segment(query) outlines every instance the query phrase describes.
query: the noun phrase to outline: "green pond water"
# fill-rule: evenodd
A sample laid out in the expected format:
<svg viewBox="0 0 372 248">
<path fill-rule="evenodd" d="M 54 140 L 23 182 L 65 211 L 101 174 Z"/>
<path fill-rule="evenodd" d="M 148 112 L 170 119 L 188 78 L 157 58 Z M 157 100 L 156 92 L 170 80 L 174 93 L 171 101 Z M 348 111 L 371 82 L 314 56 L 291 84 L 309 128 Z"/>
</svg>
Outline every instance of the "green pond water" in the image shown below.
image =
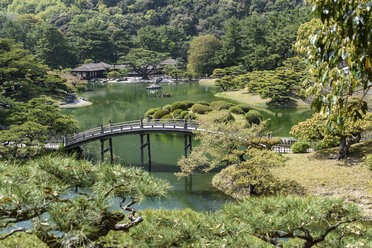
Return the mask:
<svg viewBox="0 0 372 248">
<path fill-rule="evenodd" d="M 175 101 L 189 100 L 194 101 L 210 101 L 222 100 L 213 96 L 218 92 L 217 88 L 196 83 L 181 83 L 163 84 L 161 89 L 154 91 L 146 89 L 147 84 L 139 83 L 117 83 L 113 84 L 95 84 L 90 86 L 94 89 L 81 95 L 94 104 L 90 106 L 81 108 L 63 110 L 67 113 L 73 115 L 77 119 L 80 130 L 98 127 L 102 121 L 106 125 L 110 119 L 112 123 L 140 119 L 149 108 L 160 107 Z M 214 173 L 193 175 L 191 184 L 186 182 L 185 178 L 178 179 L 174 174 L 178 170 L 177 161 L 183 154 L 184 139 L 182 135 L 170 134 L 150 134 L 151 146 L 152 172 L 154 176 L 170 181 L 172 187 L 167 198 L 154 201 L 150 200 L 141 204 L 140 208 L 150 207 L 155 208 L 163 207 L 170 209 L 192 208 L 198 211 L 211 211 L 219 209 L 225 202 L 232 200 L 211 187 L 211 180 Z M 284 109 L 258 109 L 264 117 L 271 119 L 270 129 L 273 135 L 287 137 L 291 126 L 308 118 L 308 110 Z M 113 146 L 115 161 L 126 165 L 136 166 L 140 165 L 140 135 L 129 135 L 113 138 Z M 99 160 L 100 144 L 97 140 L 83 146 L 84 154 L 94 160 Z M 172 97 L 157 98 L 157 94 L 169 93 Z M 109 159 L 109 153 L 105 157 Z"/>
</svg>

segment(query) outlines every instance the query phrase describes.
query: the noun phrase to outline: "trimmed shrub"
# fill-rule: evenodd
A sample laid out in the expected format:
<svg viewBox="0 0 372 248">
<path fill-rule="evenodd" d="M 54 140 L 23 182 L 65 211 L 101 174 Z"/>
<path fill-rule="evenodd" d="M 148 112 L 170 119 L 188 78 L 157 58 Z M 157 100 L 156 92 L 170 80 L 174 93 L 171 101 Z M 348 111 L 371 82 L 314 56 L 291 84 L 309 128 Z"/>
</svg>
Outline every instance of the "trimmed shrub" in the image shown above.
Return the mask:
<svg viewBox="0 0 372 248">
<path fill-rule="evenodd" d="M 232 106 L 234 106 L 234 104 L 224 101 L 214 101 L 213 103 L 212 101 L 210 105 L 213 109 L 218 110 L 227 109 L 227 110 Z"/>
<path fill-rule="evenodd" d="M 154 113 L 153 118 L 154 119 L 160 119 L 165 115 L 169 114 L 169 111 L 161 109 L 159 110 L 158 110 Z"/>
<path fill-rule="evenodd" d="M 196 115 L 193 113 L 191 113 L 187 115 L 183 118 L 186 119 L 190 119 L 188 118 L 195 119 L 196 119 Z"/>
<path fill-rule="evenodd" d="M 245 113 L 242 109 L 237 106 L 233 106 L 232 107 L 231 106 L 229 110 L 231 113 L 238 114 L 244 114 Z"/>
<path fill-rule="evenodd" d="M 187 108 L 188 108 L 192 107 L 195 103 L 192 101 L 184 101 L 185 105 L 186 103 Z"/>
<path fill-rule="evenodd" d="M 165 110 L 170 111 L 171 107 L 171 106 L 172 105 L 168 104 L 166 105 L 161 109 Z"/>
<path fill-rule="evenodd" d="M 253 124 L 260 124 L 260 123 L 263 118 L 262 116 L 258 111 L 254 110 L 250 110 L 249 112 L 245 114 L 245 117 L 248 122 L 248 123 Z"/>
<path fill-rule="evenodd" d="M 249 112 L 250 108 L 249 105 L 245 104 L 237 104 L 239 105 L 235 105 L 244 111 L 244 113 L 245 113 Z"/>
<path fill-rule="evenodd" d="M 189 112 L 187 111 L 182 111 L 180 115 L 180 116 L 182 119 L 186 117 L 185 116 L 189 114 Z"/>
<path fill-rule="evenodd" d="M 181 109 L 177 109 L 171 114 L 176 115 L 180 115 L 182 111 L 183 113 L 183 110 Z"/>
<path fill-rule="evenodd" d="M 172 115 L 170 114 L 165 114 L 165 115 L 160 118 L 162 119 L 173 119 Z"/>
<path fill-rule="evenodd" d="M 306 150 L 310 148 L 310 145 L 306 142 L 298 142 L 300 141 L 296 142 L 291 146 L 291 151 L 294 153 L 305 153 L 308 151 Z"/>
<path fill-rule="evenodd" d="M 78 92 L 82 92 L 86 90 L 86 89 L 85 85 L 78 85 L 77 87 L 76 85 L 76 90 L 77 88 Z"/>
<path fill-rule="evenodd" d="M 209 103 L 205 101 L 199 101 L 195 103 L 197 104 L 201 104 L 206 106 L 210 106 L 210 103 Z"/>
<path fill-rule="evenodd" d="M 201 114 L 205 114 L 205 113 L 213 111 L 211 110 L 213 109 L 209 106 L 204 105 L 200 104 L 196 104 L 194 105 L 193 105 L 191 109 L 193 113 Z"/>
<path fill-rule="evenodd" d="M 363 157 L 363 165 L 367 166 L 371 171 L 372 169 L 372 154 L 368 154 L 367 156 Z"/>
<path fill-rule="evenodd" d="M 148 116 L 152 118 L 152 117 L 156 111 L 160 110 L 162 108 L 159 107 L 157 108 L 152 108 L 147 111 L 144 115 L 144 119 L 145 118 Z"/>
<path fill-rule="evenodd" d="M 187 110 L 188 108 L 186 103 L 178 101 L 179 102 L 175 102 L 171 104 L 171 112 L 173 112 L 177 109 Z"/>
</svg>

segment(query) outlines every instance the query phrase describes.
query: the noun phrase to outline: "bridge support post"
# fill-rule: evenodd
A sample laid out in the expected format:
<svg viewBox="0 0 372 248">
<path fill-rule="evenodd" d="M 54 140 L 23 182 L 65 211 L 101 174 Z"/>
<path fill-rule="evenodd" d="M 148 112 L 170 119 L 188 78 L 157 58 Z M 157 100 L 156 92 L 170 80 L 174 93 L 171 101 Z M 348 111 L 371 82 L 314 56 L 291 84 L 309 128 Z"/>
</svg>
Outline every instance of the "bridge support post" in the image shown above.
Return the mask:
<svg viewBox="0 0 372 248">
<path fill-rule="evenodd" d="M 184 155 L 187 159 L 188 154 L 191 153 L 192 147 L 192 136 L 190 135 L 185 134 L 184 137 Z M 188 151 L 189 148 L 189 153 Z"/>
<path fill-rule="evenodd" d="M 151 169 L 151 157 L 150 140 L 150 135 L 148 134 L 146 134 L 146 139 L 147 137 L 146 143 L 144 143 L 144 138 L 145 134 L 141 133 L 140 135 L 141 145 L 141 166 L 144 167 L 144 148 L 147 147 L 148 159 L 148 170 L 150 173 Z"/>
<path fill-rule="evenodd" d="M 114 161 L 113 150 L 112 138 L 109 138 L 109 146 L 106 150 L 104 147 L 105 138 L 100 140 L 101 144 L 101 161 L 104 162 L 104 154 L 108 151 L 110 151 L 110 162 L 112 165 Z"/>
</svg>

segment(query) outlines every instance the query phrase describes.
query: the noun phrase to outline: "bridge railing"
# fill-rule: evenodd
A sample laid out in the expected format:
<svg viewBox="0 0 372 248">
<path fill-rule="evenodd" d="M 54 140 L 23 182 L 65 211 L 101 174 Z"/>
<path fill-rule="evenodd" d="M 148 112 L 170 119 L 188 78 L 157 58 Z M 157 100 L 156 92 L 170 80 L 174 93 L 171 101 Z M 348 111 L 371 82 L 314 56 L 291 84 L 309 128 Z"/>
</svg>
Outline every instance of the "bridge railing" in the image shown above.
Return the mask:
<svg viewBox="0 0 372 248">
<path fill-rule="evenodd" d="M 139 120 L 129 121 L 105 125 L 101 125 L 101 126 L 77 133 L 66 137 L 65 140 L 65 145 L 72 144 L 83 140 L 88 139 L 112 132 L 120 132 L 125 130 L 134 129 L 141 129 L 162 128 L 167 129 L 171 128 L 178 129 L 196 129 L 198 125 L 197 125 L 196 121 L 191 120 L 177 119 L 154 119 L 150 120 Z"/>
</svg>

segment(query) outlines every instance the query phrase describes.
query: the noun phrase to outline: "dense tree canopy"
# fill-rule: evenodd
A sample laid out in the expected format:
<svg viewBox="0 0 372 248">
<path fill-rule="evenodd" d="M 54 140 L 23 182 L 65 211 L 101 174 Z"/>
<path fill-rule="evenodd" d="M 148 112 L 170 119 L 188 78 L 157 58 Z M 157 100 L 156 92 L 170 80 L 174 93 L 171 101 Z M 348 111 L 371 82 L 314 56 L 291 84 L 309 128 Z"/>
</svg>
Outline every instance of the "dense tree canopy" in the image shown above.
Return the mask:
<svg viewBox="0 0 372 248">
<path fill-rule="evenodd" d="M 298 51 L 306 54 L 309 62 L 312 67 L 312 71 L 316 76 L 316 81 L 311 83 L 307 93 L 314 98 L 312 105 L 314 109 L 322 113 L 328 117 L 328 127 L 331 129 L 337 129 L 338 133 L 343 133 L 347 122 L 351 117 L 355 120 L 362 117 L 368 109 L 365 97 L 372 87 L 371 83 L 372 79 L 371 61 L 372 53 L 371 43 L 372 13 L 370 1 L 366 0 L 357 1 L 341 0 L 332 1 L 330 0 L 322 0 L 320 1 L 309 1 L 313 3 L 313 12 L 320 20 L 321 24 L 316 20 L 318 30 L 304 27 L 300 30 L 297 46 Z M 340 136 L 340 145 L 339 158 L 346 158 L 348 151 L 347 136 Z M 304 39 L 307 33 L 311 33 L 308 39 Z"/>
<path fill-rule="evenodd" d="M 2 183 L 0 190 L 0 229 L 5 232 L 5 236 L 20 232 L 26 232 L 34 234 L 40 241 L 49 247 L 84 247 L 93 245 L 95 241 L 101 237 L 106 236 L 109 231 L 126 231 L 144 221 L 141 216 L 136 216 L 136 211 L 132 205 L 149 197 L 164 196 L 169 185 L 164 181 L 153 178 L 150 174 L 140 169 L 128 168 L 117 165 L 93 164 L 87 161 L 59 156 L 46 156 L 22 165 L 0 162 L 0 179 Z M 24 227 L 16 228 L 13 224 L 32 219 L 32 225 L 28 228 Z M 48 217 L 43 216 L 48 211 Z M 2 234 L 0 240 L 5 239 Z M 116 212 L 113 208 L 119 209 Z"/>
</svg>

